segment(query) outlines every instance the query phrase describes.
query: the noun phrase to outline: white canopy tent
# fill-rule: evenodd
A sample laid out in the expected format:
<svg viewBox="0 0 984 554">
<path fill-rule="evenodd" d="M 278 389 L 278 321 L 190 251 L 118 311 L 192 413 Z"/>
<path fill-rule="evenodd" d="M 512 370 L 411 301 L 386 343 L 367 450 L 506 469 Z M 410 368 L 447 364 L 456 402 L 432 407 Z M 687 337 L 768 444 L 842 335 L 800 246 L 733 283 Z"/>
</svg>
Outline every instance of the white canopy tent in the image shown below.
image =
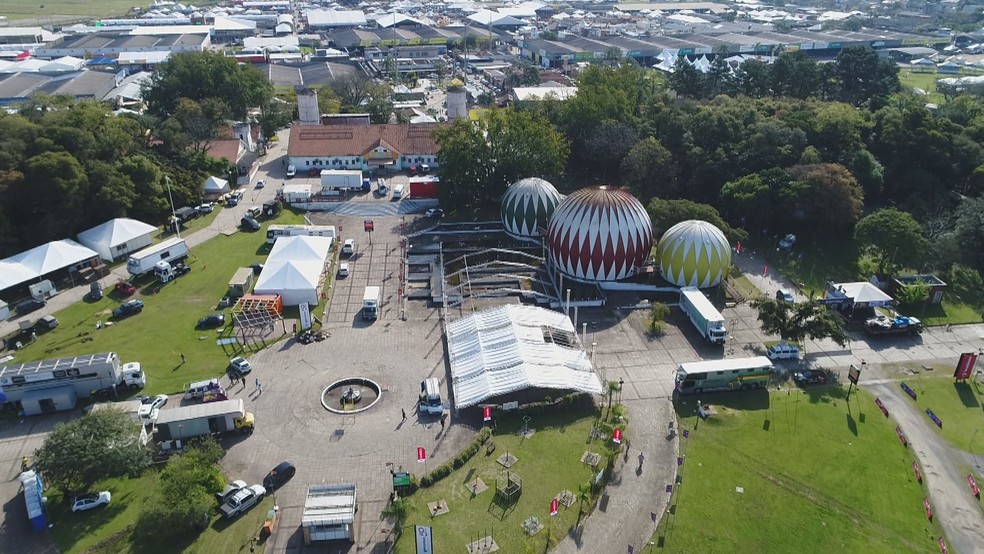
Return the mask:
<svg viewBox="0 0 984 554">
<path fill-rule="evenodd" d="M 570 390 L 598 394 L 602 393 L 602 386 L 571 322 L 564 314 L 533 306 L 507 305 L 479 312 L 448 324 L 448 346 L 455 406 L 459 409 L 475 405 L 488 398 L 531 387 Z"/>
<path fill-rule="evenodd" d="M 116 218 L 95 227 L 79 233 L 78 238 L 80 243 L 98 253 L 102 259 L 111 262 L 151 244 L 153 234 L 157 231 L 156 227 L 137 220 L 125 218 Z"/>
<path fill-rule="evenodd" d="M 58 241 L 53 241 L 0 261 L 0 291 L 59 270 L 81 266 L 98 257 L 96 252 L 70 239 L 65 239 Z"/>
<path fill-rule="evenodd" d="M 319 300 L 319 287 L 332 244 L 332 239 L 328 237 L 295 236 L 278 238 L 254 286 L 254 294 L 280 294 L 284 305 L 290 306 L 305 303 L 317 304 Z"/>
<path fill-rule="evenodd" d="M 218 196 L 230 192 L 230 187 L 228 181 L 211 175 L 205 182 L 204 187 L 204 194 L 207 196 Z"/>
</svg>

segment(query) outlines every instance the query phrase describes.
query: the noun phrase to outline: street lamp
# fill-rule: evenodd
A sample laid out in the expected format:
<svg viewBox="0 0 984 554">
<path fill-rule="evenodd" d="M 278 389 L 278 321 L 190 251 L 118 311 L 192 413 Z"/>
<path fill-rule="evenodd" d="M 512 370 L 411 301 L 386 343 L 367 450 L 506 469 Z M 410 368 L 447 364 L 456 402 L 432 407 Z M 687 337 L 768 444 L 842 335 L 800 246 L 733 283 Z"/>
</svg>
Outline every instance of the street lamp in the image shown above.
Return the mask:
<svg viewBox="0 0 984 554">
<path fill-rule="evenodd" d="M 180 225 L 176 217 L 172 193 L 171 192 L 171 181 L 169 176 L 165 175 L 164 178 L 168 191 L 169 198 L 172 210 L 172 221 L 174 225 L 176 235 L 179 240 L 180 238 Z"/>
</svg>

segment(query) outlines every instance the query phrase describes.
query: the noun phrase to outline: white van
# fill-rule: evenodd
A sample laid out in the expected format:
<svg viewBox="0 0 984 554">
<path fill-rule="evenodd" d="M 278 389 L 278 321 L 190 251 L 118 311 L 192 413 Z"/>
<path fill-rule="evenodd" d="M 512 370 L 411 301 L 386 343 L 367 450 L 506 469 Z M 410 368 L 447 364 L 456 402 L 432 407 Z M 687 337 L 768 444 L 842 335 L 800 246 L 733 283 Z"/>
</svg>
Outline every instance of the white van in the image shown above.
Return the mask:
<svg viewBox="0 0 984 554">
<path fill-rule="evenodd" d="M 440 383 L 437 378 L 429 378 L 421 381 L 421 389 L 418 401 L 418 408 L 420 412 L 432 414 L 441 414 L 445 408 L 442 400 Z"/>
<path fill-rule="evenodd" d="M 293 178 L 296 174 L 296 167 L 293 165 L 288 165 L 286 175 L 287 178 Z"/>
<path fill-rule="evenodd" d="M 401 199 L 407 186 L 403 184 L 399 184 L 393 187 L 392 197 L 395 201 Z"/>
<path fill-rule="evenodd" d="M 218 379 L 213 379 L 209 380 L 191 383 L 186 386 L 186 391 L 184 395 L 184 399 L 202 399 L 207 392 L 219 390 L 221 387 Z"/>
<path fill-rule="evenodd" d="M 800 350 L 797 346 L 788 344 L 777 344 L 769 348 L 767 352 L 767 357 L 771 360 L 792 359 L 796 360 L 800 359 Z"/>
</svg>

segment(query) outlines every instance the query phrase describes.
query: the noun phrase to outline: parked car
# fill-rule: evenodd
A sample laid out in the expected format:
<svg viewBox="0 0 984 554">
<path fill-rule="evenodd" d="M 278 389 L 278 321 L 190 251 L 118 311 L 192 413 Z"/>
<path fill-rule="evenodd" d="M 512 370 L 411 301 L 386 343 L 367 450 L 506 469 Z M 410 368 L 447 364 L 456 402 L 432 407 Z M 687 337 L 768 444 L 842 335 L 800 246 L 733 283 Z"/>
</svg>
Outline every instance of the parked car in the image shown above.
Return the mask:
<svg viewBox="0 0 984 554">
<path fill-rule="evenodd" d="M 111 493 L 108 491 L 103 491 L 96 493 L 89 493 L 76 496 L 73 500 L 71 508 L 72 512 L 79 512 L 89 510 L 100 506 L 104 506 L 109 504 L 111 500 Z"/>
<path fill-rule="evenodd" d="M 233 494 L 242 489 L 247 487 L 247 482 L 240 480 L 236 480 L 231 483 L 227 483 L 223 491 L 216 494 L 219 502 L 221 504 L 228 500 Z"/>
<path fill-rule="evenodd" d="M 427 164 L 421 164 L 420 169 L 420 173 L 424 175 L 425 175 L 429 174 L 431 169 L 429 165 Z"/>
<path fill-rule="evenodd" d="M 55 329 L 59 325 L 59 321 L 52 315 L 44 315 L 33 326 L 34 332 L 41 333 Z"/>
<path fill-rule="evenodd" d="M 288 178 L 293 178 L 296 174 L 296 166 L 292 165 L 289 165 L 287 169 L 286 176 Z"/>
<path fill-rule="evenodd" d="M 409 176 L 416 176 L 418 173 L 418 167 L 415 165 L 411 165 L 408 170 Z"/>
<path fill-rule="evenodd" d="M 246 214 L 250 217 L 254 218 L 258 218 L 262 213 L 262 209 L 258 206 L 253 206 L 248 208 Z"/>
<path fill-rule="evenodd" d="M 119 296 L 125 298 L 133 295 L 136 291 L 136 287 L 130 283 L 126 281 L 118 281 L 115 286 L 114 289 Z"/>
<path fill-rule="evenodd" d="M 424 215 L 429 218 L 439 218 L 443 217 L 444 213 L 443 209 L 437 208 L 433 208 L 427 210 Z"/>
<path fill-rule="evenodd" d="M 145 403 L 150 405 L 152 409 L 158 409 L 162 408 L 166 404 L 168 400 L 168 396 L 164 394 L 158 394 L 150 399 L 150 401 Z"/>
<path fill-rule="evenodd" d="M 782 302 L 791 304 L 795 303 L 795 299 L 790 291 L 783 289 L 779 289 L 776 294 L 776 299 L 778 302 Z"/>
<path fill-rule="evenodd" d="M 828 377 L 825 372 L 817 370 L 803 370 L 805 371 L 798 372 L 794 374 L 793 378 L 795 382 L 801 385 L 810 384 L 822 384 L 828 382 Z"/>
<path fill-rule="evenodd" d="M 214 210 L 214 204 L 210 202 L 204 203 L 198 206 L 198 210 L 201 214 L 205 214 L 210 213 Z"/>
<path fill-rule="evenodd" d="M 248 215 L 241 218 L 241 223 L 244 228 L 254 231 L 258 231 L 261 227 L 258 221 L 252 217 Z"/>
<path fill-rule="evenodd" d="M 346 239 L 343 244 L 342 251 L 341 249 L 341 254 L 346 256 L 350 256 L 354 254 L 354 239 Z"/>
<path fill-rule="evenodd" d="M 787 234 L 779 243 L 778 247 L 783 250 L 790 251 L 794 245 L 796 241 L 796 236 L 793 234 Z"/>
<path fill-rule="evenodd" d="M 223 313 L 217 313 L 215 314 L 211 314 L 202 318 L 198 321 L 197 328 L 204 329 L 209 329 L 224 326 L 225 321 L 225 317 Z"/>
<path fill-rule="evenodd" d="M 144 306 L 144 303 L 140 299 L 129 300 L 113 310 L 113 317 L 120 318 L 136 314 L 141 312 Z"/>
<path fill-rule="evenodd" d="M 260 189 L 265 187 L 265 179 L 261 179 L 256 182 L 255 188 Z"/>
<path fill-rule="evenodd" d="M 224 388 L 218 388 L 220 389 L 210 391 L 205 393 L 202 398 L 202 402 L 205 403 L 217 402 L 221 401 L 228 400 L 228 395 Z"/>
<path fill-rule="evenodd" d="M 88 299 L 92 301 L 97 301 L 103 298 L 104 294 L 101 286 L 99 282 L 90 283 L 90 290 L 88 294 Z"/>
<path fill-rule="evenodd" d="M 236 357 L 230 360 L 229 371 L 236 375 L 244 376 L 249 374 L 252 370 L 251 364 L 244 357 Z"/>
<path fill-rule="evenodd" d="M 36 300 L 32 299 L 24 302 L 16 306 L 15 310 L 18 315 L 23 315 L 28 314 L 43 308 L 47 303 L 43 300 Z"/>
<path fill-rule="evenodd" d="M 296 468 L 290 463 L 285 461 L 281 463 L 268 473 L 263 482 L 264 487 L 268 490 L 272 490 L 281 486 L 292 478 L 296 472 Z"/>
<path fill-rule="evenodd" d="M 377 193 L 380 197 L 384 197 L 388 195 L 389 193 L 389 188 L 381 181 L 380 181 L 377 187 Z"/>
<path fill-rule="evenodd" d="M 797 346 L 789 344 L 777 344 L 769 348 L 767 352 L 767 356 L 770 360 L 793 359 L 799 360 L 800 356 L 800 350 Z"/>
<path fill-rule="evenodd" d="M 349 274 L 349 265 L 347 262 L 343 262 L 339 265 L 338 276 L 341 277 L 347 277 Z"/>
<path fill-rule="evenodd" d="M 260 263 L 254 263 L 249 266 L 253 271 L 254 275 L 259 275 L 262 271 L 264 267 L 264 264 Z"/>
</svg>

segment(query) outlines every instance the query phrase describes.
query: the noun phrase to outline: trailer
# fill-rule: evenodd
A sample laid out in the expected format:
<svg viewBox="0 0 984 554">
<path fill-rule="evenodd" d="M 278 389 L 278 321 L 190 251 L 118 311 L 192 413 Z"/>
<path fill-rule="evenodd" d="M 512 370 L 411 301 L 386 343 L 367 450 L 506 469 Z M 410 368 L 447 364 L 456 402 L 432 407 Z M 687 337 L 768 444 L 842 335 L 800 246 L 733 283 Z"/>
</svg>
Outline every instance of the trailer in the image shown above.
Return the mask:
<svg viewBox="0 0 984 554">
<path fill-rule="evenodd" d="M 159 413 L 154 431 L 155 438 L 159 441 L 176 440 L 180 441 L 202 436 L 237 431 L 251 433 L 254 428 L 254 417 L 252 413 L 245 411 L 243 398 L 188 406 L 164 410 Z"/>
<path fill-rule="evenodd" d="M 25 415 L 36 415 L 75 408 L 78 399 L 100 395 L 119 394 L 120 389 L 136 390 L 146 385 L 146 378 L 139 363 L 133 362 L 122 365 L 116 352 L 111 352 L 7 365 L 0 367 L 0 396 L 7 402 L 19 405 Z"/>
<path fill-rule="evenodd" d="M 429 198 L 434 199 L 438 198 L 439 177 L 435 176 L 425 176 L 421 177 L 413 177 L 409 178 L 409 198 L 414 199 Z"/>
<path fill-rule="evenodd" d="M 686 363 L 680 365 L 676 373 L 674 395 L 687 395 L 715 391 L 742 391 L 767 387 L 773 371 L 773 365 L 767 357 L 758 356 L 746 358 L 736 358 Z"/>
<path fill-rule="evenodd" d="M 154 270 L 158 262 L 163 261 L 172 264 L 185 260 L 190 253 L 185 240 L 175 237 L 136 252 L 129 257 L 127 263 L 127 271 L 134 276 L 139 276 Z"/>
<path fill-rule="evenodd" d="M 920 320 L 914 317 L 898 316 L 893 317 L 879 316 L 880 317 L 870 318 L 865 321 L 865 331 L 870 335 L 878 336 L 889 335 L 913 335 L 920 334 L 923 329 L 923 325 Z"/>
<path fill-rule="evenodd" d="M 700 333 L 702 337 L 715 344 L 724 345 L 727 337 L 727 332 L 724 319 L 721 314 L 697 287 L 682 287 L 680 291 L 680 307 L 689 317 L 693 325 Z"/>
<path fill-rule="evenodd" d="M 362 314 L 363 319 L 371 321 L 377 319 L 380 302 L 380 287 L 376 286 L 365 286 Z"/>
<path fill-rule="evenodd" d="M 362 172 L 358 170 L 322 170 L 320 174 L 321 179 L 322 191 L 337 190 L 363 190 L 363 179 Z"/>
</svg>

